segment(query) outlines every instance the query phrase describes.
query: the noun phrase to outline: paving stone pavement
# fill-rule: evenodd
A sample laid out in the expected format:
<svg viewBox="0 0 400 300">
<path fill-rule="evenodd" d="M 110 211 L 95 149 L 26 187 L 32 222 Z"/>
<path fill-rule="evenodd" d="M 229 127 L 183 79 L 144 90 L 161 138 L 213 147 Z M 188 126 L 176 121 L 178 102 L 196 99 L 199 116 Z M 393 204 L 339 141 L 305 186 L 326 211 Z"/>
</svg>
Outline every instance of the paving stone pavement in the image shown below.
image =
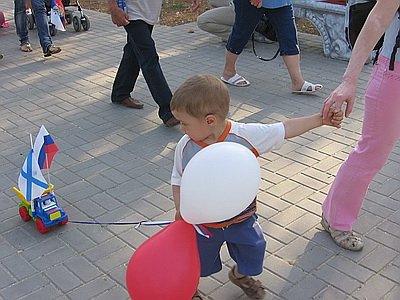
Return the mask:
<svg viewBox="0 0 400 300">
<path fill-rule="evenodd" d="M 124 279 L 127 263 L 136 248 L 162 227 L 105 226 L 72 224 L 56 228 L 44 235 L 38 233 L 32 222 L 23 223 L 18 214 L 18 200 L 12 191 L 30 144 L 29 133 L 36 134 L 41 124 L 46 126 L 60 149 L 53 163 L 50 175 L 61 205 L 67 210 L 71 220 L 119 221 L 158 220 L 173 220 L 174 212 L 169 182 L 174 148 L 181 135 L 178 129 L 168 129 L 160 124 L 156 107 L 141 76 L 134 95 L 145 102 L 144 110 L 132 110 L 110 104 L 110 89 L 116 72 L 125 38 L 124 30 L 111 24 L 109 15 L 87 10 L 92 25 L 90 31 L 77 33 L 69 26 L 67 32 L 58 32 L 53 41 L 64 50 L 59 54 L 44 60 L 41 54 L 36 31 L 29 31 L 34 52 L 20 53 L 14 27 L 12 1 L 1 1 L 1 8 L 10 22 L 11 28 L 0 28 L 0 50 L 4 55 L 0 65 L 0 299 L 129 299 Z M 400 144 L 396 146 L 384 168 L 372 183 L 354 230 L 365 236 L 366 246 L 362 252 L 354 253 L 339 249 L 320 227 L 320 206 L 339 167 L 357 141 L 362 123 L 363 99 L 359 97 L 351 118 L 346 119 L 342 129 L 320 128 L 286 142 L 280 150 L 261 156 L 262 183 L 259 194 L 260 222 L 268 242 L 263 275 L 258 276 L 269 291 L 268 299 L 400 299 Z M 266 63 L 257 60 L 248 47 L 240 57 L 238 69 L 253 85 L 247 88 L 230 88 L 232 100 L 230 118 L 247 122 L 272 122 L 318 112 L 325 98 L 338 83 L 345 68 L 346 62 L 324 58 L 320 37 L 300 33 L 300 44 L 302 52 L 302 70 L 307 80 L 324 84 L 323 92 L 313 95 L 291 95 L 288 75 L 281 59 Z M 194 23 L 174 27 L 156 26 L 154 32 L 162 66 L 172 90 L 193 74 L 205 72 L 220 75 L 224 60 L 224 45 L 216 38 L 197 29 Z M 246 299 L 242 291 L 228 281 L 227 273 L 232 263 L 224 247 L 222 253 L 224 264 L 223 270 L 214 276 L 201 279 L 200 290 L 210 300 Z M 360 81 L 359 96 L 364 91 L 371 67 L 366 65 Z M 274 52 L 276 45 L 258 45 L 258 53 L 267 56 Z"/>
</svg>

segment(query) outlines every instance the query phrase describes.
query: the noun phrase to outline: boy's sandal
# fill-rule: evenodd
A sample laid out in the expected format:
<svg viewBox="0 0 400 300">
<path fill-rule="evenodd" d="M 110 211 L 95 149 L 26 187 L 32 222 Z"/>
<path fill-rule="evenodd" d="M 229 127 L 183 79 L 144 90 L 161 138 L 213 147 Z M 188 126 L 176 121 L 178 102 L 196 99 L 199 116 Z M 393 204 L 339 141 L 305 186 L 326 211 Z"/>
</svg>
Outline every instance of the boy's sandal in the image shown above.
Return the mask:
<svg viewBox="0 0 400 300">
<path fill-rule="evenodd" d="M 192 300 L 203 300 L 202 296 L 201 295 L 197 289 L 195 293 L 192 297 Z"/>
<path fill-rule="evenodd" d="M 340 247 L 348 250 L 355 251 L 359 251 L 363 249 L 364 243 L 361 237 L 357 235 L 352 231 L 340 231 L 336 230 L 330 226 L 324 215 L 322 215 L 321 224 L 324 229 L 325 230 L 329 233 L 335 243 Z"/>
<path fill-rule="evenodd" d="M 263 299 L 266 293 L 264 288 L 259 280 L 256 280 L 249 276 L 245 276 L 240 278 L 238 278 L 234 275 L 234 271 L 236 267 L 237 266 L 234 266 L 229 273 L 229 277 L 230 281 L 242 289 L 245 294 L 252 299 Z"/>
</svg>

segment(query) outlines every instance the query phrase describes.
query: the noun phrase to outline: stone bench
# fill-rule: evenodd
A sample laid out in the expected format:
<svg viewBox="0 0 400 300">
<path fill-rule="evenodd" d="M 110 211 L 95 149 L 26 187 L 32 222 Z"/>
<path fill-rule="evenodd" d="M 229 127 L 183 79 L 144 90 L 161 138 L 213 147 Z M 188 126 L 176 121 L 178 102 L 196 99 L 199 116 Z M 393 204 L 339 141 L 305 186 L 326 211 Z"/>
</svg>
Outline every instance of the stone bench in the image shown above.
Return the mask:
<svg viewBox="0 0 400 300">
<path fill-rule="evenodd" d="M 293 0 L 294 17 L 308 19 L 318 30 L 323 40 L 323 50 L 325 56 L 336 59 L 349 60 L 351 53 L 346 40 L 344 31 L 345 21 L 345 5 L 341 4 L 334 4 L 334 2 L 338 3 L 342 1 L 326 1 L 325 2 L 309 0 Z"/>
</svg>

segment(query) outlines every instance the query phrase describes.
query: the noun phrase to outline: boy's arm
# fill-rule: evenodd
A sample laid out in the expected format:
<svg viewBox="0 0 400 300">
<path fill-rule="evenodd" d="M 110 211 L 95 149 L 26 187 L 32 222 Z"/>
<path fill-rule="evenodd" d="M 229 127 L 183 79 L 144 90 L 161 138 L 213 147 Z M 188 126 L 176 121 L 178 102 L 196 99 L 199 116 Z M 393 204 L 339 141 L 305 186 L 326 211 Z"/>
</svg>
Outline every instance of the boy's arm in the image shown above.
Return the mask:
<svg viewBox="0 0 400 300">
<path fill-rule="evenodd" d="M 339 128 L 341 127 L 341 123 L 343 119 L 343 112 L 337 111 L 333 108 L 331 108 L 328 113 L 327 117 L 323 118 L 320 114 L 316 114 L 308 116 L 297 118 L 290 119 L 283 122 L 285 129 L 285 139 L 287 139 L 298 136 L 312 129 L 325 125 L 333 126 Z"/>
<path fill-rule="evenodd" d="M 172 185 L 172 190 L 173 198 L 175 205 L 176 210 L 175 219 L 177 220 L 182 218 L 180 214 L 180 186 L 174 185 Z"/>
</svg>

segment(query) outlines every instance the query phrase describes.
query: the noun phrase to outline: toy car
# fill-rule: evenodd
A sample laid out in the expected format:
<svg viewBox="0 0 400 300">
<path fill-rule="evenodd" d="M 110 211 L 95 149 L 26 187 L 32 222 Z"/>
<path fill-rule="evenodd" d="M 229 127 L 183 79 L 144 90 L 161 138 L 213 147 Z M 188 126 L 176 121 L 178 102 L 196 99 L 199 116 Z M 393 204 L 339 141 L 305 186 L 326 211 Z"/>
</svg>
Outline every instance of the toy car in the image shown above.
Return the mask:
<svg viewBox="0 0 400 300">
<path fill-rule="evenodd" d="M 68 221 L 68 216 L 64 210 L 59 206 L 56 198 L 53 192 L 54 188 L 54 184 L 50 184 L 49 188 L 44 191 L 44 192 L 40 197 L 33 199 L 34 210 L 32 211 L 31 203 L 27 201 L 22 193 L 15 187 L 13 187 L 13 190 L 21 200 L 19 204 L 19 214 L 22 220 L 26 222 L 32 218 L 34 220 L 36 227 L 39 232 L 43 234 L 49 231 L 49 228 L 57 224 L 61 225 L 65 225 Z"/>
</svg>

